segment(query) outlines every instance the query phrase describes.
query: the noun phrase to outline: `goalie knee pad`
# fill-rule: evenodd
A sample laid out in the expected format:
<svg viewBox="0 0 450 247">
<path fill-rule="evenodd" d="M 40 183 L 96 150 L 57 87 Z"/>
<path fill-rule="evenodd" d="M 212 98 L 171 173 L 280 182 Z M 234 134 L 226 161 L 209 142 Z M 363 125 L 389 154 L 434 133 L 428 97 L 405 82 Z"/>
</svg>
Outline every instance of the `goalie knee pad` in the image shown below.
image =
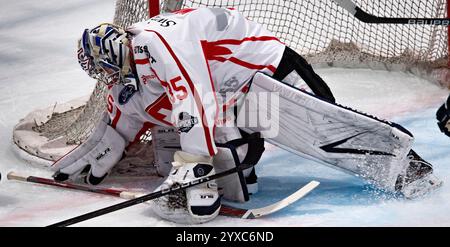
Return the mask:
<svg viewBox="0 0 450 247">
<path fill-rule="evenodd" d="M 199 185 L 187 188 L 178 192 L 172 193 L 166 196 L 161 197 L 151 201 L 153 212 L 162 218 L 176 223 L 189 224 L 195 224 L 207 222 L 215 218 L 219 213 L 221 204 L 216 182 L 213 180 Z M 177 151 L 174 156 L 173 167 L 168 178 L 155 191 L 168 189 L 174 186 L 182 186 L 183 184 L 197 179 L 215 174 L 215 170 L 211 163 L 211 157 L 194 155 L 181 151 Z"/>
</svg>

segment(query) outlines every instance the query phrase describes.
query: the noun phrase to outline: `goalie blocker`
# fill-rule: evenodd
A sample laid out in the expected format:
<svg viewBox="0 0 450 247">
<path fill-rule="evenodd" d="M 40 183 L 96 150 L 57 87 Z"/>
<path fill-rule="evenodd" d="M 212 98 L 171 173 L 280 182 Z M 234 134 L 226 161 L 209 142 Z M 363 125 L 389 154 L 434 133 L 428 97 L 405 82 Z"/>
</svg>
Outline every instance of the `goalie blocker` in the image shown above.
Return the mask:
<svg viewBox="0 0 450 247">
<path fill-rule="evenodd" d="M 362 177 L 380 187 L 389 191 L 398 191 L 408 198 L 413 198 L 424 194 L 439 187 L 442 183 L 438 178 L 434 176 L 432 166 L 417 155 L 411 148 L 414 139 L 412 134 L 400 125 L 380 119 L 322 99 L 318 97 L 276 80 L 262 73 L 256 73 L 245 101 L 240 107 L 237 122 L 239 127 L 248 132 L 260 132 L 267 141 L 288 151 Z M 258 97 L 267 92 L 276 93 L 268 97 L 268 104 L 258 103 Z M 260 114 L 269 114 L 270 118 L 265 117 Z M 267 119 L 266 123 L 260 120 Z M 258 122 L 252 123 L 256 118 Z"/>
</svg>

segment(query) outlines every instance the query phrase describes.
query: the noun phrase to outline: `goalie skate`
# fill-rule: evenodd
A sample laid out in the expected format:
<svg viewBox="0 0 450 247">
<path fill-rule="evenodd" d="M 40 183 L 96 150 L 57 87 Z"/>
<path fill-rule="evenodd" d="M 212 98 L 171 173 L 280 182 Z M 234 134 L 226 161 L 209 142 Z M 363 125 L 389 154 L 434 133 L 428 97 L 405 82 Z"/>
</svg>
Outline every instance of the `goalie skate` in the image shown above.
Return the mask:
<svg viewBox="0 0 450 247">
<path fill-rule="evenodd" d="M 444 183 L 433 174 L 433 170 L 432 165 L 424 160 L 415 152 L 411 149 L 407 157 L 409 161 L 409 166 L 406 171 L 405 175 L 399 175 L 396 185 L 396 191 L 400 191 L 405 197 L 411 199 L 415 198 L 420 197 L 440 187 Z"/>
</svg>

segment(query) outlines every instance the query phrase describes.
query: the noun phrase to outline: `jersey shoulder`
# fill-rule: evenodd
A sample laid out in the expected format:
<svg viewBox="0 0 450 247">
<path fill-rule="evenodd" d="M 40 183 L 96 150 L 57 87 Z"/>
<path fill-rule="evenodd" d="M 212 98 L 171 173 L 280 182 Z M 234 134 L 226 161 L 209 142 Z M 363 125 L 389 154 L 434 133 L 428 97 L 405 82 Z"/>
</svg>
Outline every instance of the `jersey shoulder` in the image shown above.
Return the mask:
<svg viewBox="0 0 450 247">
<path fill-rule="evenodd" d="M 241 13 L 234 9 L 218 8 L 193 8 L 189 9 L 184 9 L 171 13 L 166 13 L 153 17 L 148 20 L 142 22 L 136 23 L 126 30 L 134 35 L 141 35 L 150 30 L 164 36 L 168 36 L 175 35 L 178 40 L 208 39 L 208 35 L 227 30 L 229 26 L 232 26 L 244 24 L 247 20 Z M 143 35 L 148 37 L 148 34 Z"/>
</svg>

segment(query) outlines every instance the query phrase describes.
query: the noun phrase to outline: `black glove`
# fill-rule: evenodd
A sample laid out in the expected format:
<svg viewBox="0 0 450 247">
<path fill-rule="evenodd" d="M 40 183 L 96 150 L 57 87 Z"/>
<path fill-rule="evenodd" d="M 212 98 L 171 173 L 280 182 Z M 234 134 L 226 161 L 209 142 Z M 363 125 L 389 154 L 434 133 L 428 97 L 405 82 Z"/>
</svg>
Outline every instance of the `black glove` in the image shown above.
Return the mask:
<svg viewBox="0 0 450 247">
<path fill-rule="evenodd" d="M 444 104 L 437 110 L 436 114 L 436 118 L 438 121 L 438 123 L 437 123 L 441 131 L 442 132 L 448 136 L 450 136 L 450 121 L 449 123 L 450 117 L 450 112 L 449 108 L 450 104 L 450 94 L 449 96 Z"/>
</svg>

